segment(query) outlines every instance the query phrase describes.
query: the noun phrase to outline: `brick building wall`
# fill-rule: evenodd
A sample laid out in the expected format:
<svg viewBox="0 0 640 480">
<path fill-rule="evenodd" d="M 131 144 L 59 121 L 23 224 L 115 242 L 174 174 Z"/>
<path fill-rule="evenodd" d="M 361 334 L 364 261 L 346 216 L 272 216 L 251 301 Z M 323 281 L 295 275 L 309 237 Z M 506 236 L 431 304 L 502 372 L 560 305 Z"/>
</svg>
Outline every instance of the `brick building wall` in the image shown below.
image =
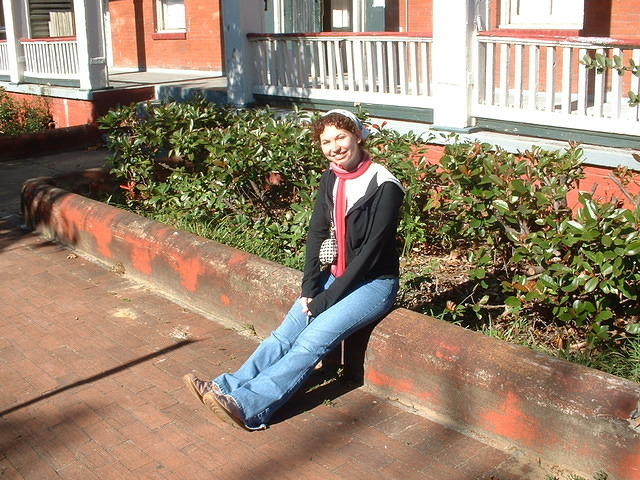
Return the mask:
<svg viewBox="0 0 640 480">
<path fill-rule="evenodd" d="M 611 36 L 615 37 L 619 36 L 640 39 L 640 0 L 608 0 L 611 4 L 611 10 L 610 14 L 611 22 Z M 605 4 L 608 2 L 600 2 Z M 590 0 L 594 2 L 595 0 Z"/>
<path fill-rule="evenodd" d="M 408 25 L 409 25 L 408 32 L 432 32 L 432 24 L 433 0 L 409 0 L 408 3 L 409 8 Z M 407 16 L 405 12 L 407 2 L 400 0 L 400 17 L 403 27 L 406 23 Z"/>
<path fill-rule="evenodd" d="M 584 14 L 583 29 L 579 31 L 567 32 L 563 31 L 555 33 L 587 36 L 618 37 L 629 39 L 640 39 L 640 0 L 584 0 Z M 499 26 L 500 10 L 500 0 L 491 0 L 490 9 L 490 29 L 495 29 Z M 549 35 L 555 32 L 550 29 Z"/>
<path fill-rule="evenodd" d="M 141 87 L 132 89 L 118 90 L 106 90 L 95 92 L 92 100 L 84 100 L 7 92 L 8 96 L 20 102 L 44 106 L 48 109 L 56 128 L 63 128 L 81 125 L 94 124 L 97 119 L 105 114 L 111 109 L 120 105 L 124 105 L 154 99 L 154 87 Z"/>
<path fill-rule="evenodd" d="M 585 10 L 584 27 L 582 33 L 585 36 L 593 36 L 618 37 L 630 39 L 640 39 L 640 32 L 638 28 L 640 24 L 640 0 L 585 0 Z"/>
<path fill-rule="evenodd" d="M 221 17 L 219 1 L 203 0 L 185 0 L 186 33 L 156 33 L 155 8 L 155 0 L 120 0 L 109 2 L 111 25 L 114 67 L 120 67 L 150 69 L 179 69 L 188 70 L 223 71 L 223 43 L 221 25 Z"/>
</svg>

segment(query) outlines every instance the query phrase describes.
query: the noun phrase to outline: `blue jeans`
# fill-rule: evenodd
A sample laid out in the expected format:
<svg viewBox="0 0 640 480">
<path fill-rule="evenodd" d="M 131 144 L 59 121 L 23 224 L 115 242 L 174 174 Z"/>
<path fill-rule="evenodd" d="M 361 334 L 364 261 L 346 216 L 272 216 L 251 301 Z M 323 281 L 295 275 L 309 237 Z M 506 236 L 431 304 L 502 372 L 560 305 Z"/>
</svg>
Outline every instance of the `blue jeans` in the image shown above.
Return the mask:
<svg viewBox="0 0 640 480">
<path fill-rule="evenodd" d="M 245 425 L 252 429 L 265 428 L 269 419 L 300 387 L 319 361 L 343 340 L 359 329 L 383 317 L 391 308 L 398 290 L 398 278 L 367 280 L 334 305 L 314 318 L 309 318 L 302 310 L 301 304 L 296 301 L 279 327 L 266 338 L 236 373 L 225 373 L 213 380 L 221 390 L 235 399 L 243 413 Z M 329 275 L 325 289 L 333 282 L 334 277 Z"/>
</svg>

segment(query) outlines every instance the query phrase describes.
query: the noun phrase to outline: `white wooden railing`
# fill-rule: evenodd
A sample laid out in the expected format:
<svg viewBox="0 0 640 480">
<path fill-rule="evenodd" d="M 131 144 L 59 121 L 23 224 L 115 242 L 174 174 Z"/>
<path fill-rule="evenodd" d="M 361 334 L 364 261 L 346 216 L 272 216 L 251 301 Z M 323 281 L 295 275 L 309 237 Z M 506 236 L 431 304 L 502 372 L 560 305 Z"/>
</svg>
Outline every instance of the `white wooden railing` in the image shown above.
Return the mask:
<svg viewBox="0 0 640 480">
<path fill-rule="evenodd" d="M 8 54 L 8 46 L 5 40 L 4 42 L 0 42 L 0 75 L 10 75 L 10 70 Z"/>
<path fill-rule="evenodd" d="M 337 100 L 407 106 L 431 107 L 431 38 L 402 34 L 324 34 L 252 34 L 248 36 L 253 48 L 254 67 L 256 74 L 255 94 L 276 95 L 329 100 Z"/>
<path fill-rule="evenodd" d="M 31 77 L 47 79 L 68 79 L 75 80 L 79 79 L 77 43 L 75 39 L 61 39 L 54 38 L 41 40 L 23 39 L 20 42 L 23 48 L 25 59 L 25 67 L 24 76 Z"/>
<path fill-rule="evenodd" d="M 594 70 L 588 70 L 581 62 L 585 55 L 622 56 L 628 65 L 628 58 L 633 58 L 636 64 L 640 64 L 640 47 L 631 45 L 596 44 L 584 41 L 551 41 L 538 39 L 509 38 L 489 36 L 478 36 L 477 64 L 474 73 L 474 96 L 472 106 L 472 115 L 477 117 L 633 135 L 640 135 L 640 108 L 628 106 L 628 90 L 640 92 L 640 79 L 627 72 L 622 75 L 610 70 L 598 73 Z"/>
</svg>

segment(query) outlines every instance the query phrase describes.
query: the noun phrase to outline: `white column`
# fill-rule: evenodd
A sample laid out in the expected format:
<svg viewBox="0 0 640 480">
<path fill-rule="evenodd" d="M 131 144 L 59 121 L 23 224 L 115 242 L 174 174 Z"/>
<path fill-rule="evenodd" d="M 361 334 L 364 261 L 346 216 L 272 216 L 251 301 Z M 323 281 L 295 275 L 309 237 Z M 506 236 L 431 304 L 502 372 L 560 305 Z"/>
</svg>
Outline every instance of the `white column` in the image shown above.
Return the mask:
<svg viewBox="0 0 640 480">
<path fill-rule="evenodd" d="M 73 0 L 75 19 L 76 37 L 78 49 L 78 56 L 80 79 L 80 88 L 84 90 L 90 90 L 104 88 L 108 86 L 107 68 L 104 35 L 104 26 L 103 5 L 102 1 L 88 0 Z"/>
<path fill-rule="evenodd" d="M 112 41 L 111 18 L 109 8 L 109 0 L 103 0 L 103 9 L 105 44 L 105 50 L 107 66 L 107 69 L 113 67 L 113 46 Z"/>
<path fill-rule="evenodd" d="M 222 0 L 222 7 L 226 73 L 228 86 L 227 91 L 229 103 L 236 105 L 245 105 L 254 101 L 253 94 L 253 86 L 255 82 L 254 60 L 247 37 L 247 33 L 261 33 L 263 29 L 264 8 L 265 4 L 264 0 Z M 277 16 L 281 12 L 276 12 Z"/>
<path fill-rule="evenodd" d="M 25 18 L 25 13 L 22 7 L 23 3 L 16 0 L 2 0 L 4 14 L 6 33 L 6 38 L 10 71 L 10 82 L 14 83 L 18 83 L 22 82 L 25 65 L 24 53 L 19 40 L 26 36 L 24 16 Z"/>
<path fill-rule="evenodd" d="M 473 21 L 475 14 L 474 0 L 433 0 L 433 58 L 434 126 L 453 129 L 461 129 L 470 126 L 470 110 L 472 79 L 471 59 L 472 49 Z"/>
<path fill-rule="evenodd" d="M 272 3 L 273 13 L 272 11 L 273 17 L 273 23 L 274 27 L 273 29 L 274 33 L 284 33 L 284 11 L 283 0 L 273 0 Z"/>
<path fill-rule="evenodd" d="M 359 32 L 363 31 L 362 26 L 364 22 L 362 20 L 363 15 L 362 8 L 363 8 L 362 1 L 358 0 L 352 0 L 352 20 L 351 18 L 352 25 L 352 32 Z"/>
</svg>

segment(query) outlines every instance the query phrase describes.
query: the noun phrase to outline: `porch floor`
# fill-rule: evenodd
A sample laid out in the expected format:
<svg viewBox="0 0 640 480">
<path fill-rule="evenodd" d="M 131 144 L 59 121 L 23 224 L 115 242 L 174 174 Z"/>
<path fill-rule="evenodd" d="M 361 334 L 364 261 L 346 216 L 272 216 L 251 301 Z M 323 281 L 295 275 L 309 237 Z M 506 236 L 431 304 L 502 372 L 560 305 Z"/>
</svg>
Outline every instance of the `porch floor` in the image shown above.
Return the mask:
<svg viewBox="0 0 640 480">
<path fill-rule="evenodd" d="M 108 77 L 110 86 L 114 88 L 120 88 L 146 86 L 153 85 L 157 86 L 162 85 L 179 85 L 183 87 L 194 88 L 213 88 L 226 90 L 227 84 L 227 80 L 225 76 L 211 74 L 207 76 L 207 72 L 179 72 L 181 71 L 167 72 L 131 71 L 118 71 L 109 73 Z"/>
<path fill-rule="evenodd" d="M 223 104 L 227 102 L 227 77 L 207 72 L 188 72 L 174 71 L 168 72 L 130 71 L 113 72 L 109 72 L 109 85 L 114 89 L 124 89 L 154 86 L 155 98 L 161 101 L 175 100 L 182 101 L 190 99 L 196 95 L 201 96 L 212 102 Z"/>
<path fill-rule="evenodd" d="M 189 98 L 197 93 L 210 100 L 222 103 L 226 102 L 227 77 L 211 72 L 189 72 L 175 71 L 157 72 L 123 70 L 119 71 L 110 71 L 108 75 L 109 87 L 105 89 L 93 90 L 83 90 L 77 87 L 35 83 L 26 83 L 14 84 L 10 82 L 0 80 L 0 87 L 14 93 L 34 95 L 44 95 L 66 99 L 85 100 L 92 100 L 96 94 L 121 90 L 127 90 L 154 87 L 154 97 L 162 100 L 171 99 L 182 100 Z"/>
</svg>

